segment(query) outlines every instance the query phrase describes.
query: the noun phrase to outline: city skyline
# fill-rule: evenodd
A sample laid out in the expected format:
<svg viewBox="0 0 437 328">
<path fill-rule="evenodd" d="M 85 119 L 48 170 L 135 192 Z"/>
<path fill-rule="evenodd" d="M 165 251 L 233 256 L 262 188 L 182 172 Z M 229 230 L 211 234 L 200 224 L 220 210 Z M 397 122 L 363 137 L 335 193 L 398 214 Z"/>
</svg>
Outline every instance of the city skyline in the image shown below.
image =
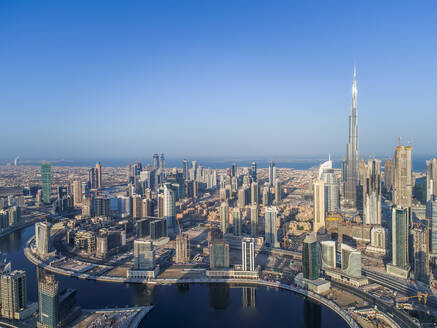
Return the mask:
<svg viewBox="0 0 437 328">
<path fill-rule="evenodd" d="M 432 121 L 423 118 L 435 107 L 432 78 L 436 65 L 432 59 L 436 26 L 432 16 L 436 3 L 426 2 L 419 8 L 406 5 L 393 8 L 389 4 L 373 3 L 362 5 L 343 3 L 329 6 L 323 3 L 294 6 L 290 4 L 270 5 L 252 2 L 249 11 L 245 3 L 165 5 L 134 4 L 128 8 L 109 2 L 103 7 L 81 3 L 48 5 L 39 9 L 40 17 L 34 14 L 35 5 L 18 3 L 2 4 L 1 36 L 7 41 L 0 52 L 5 78 L 0 83 L 4 95 L 0 103 L 5 110 L 3 135 L 15 136 L 4 148 L 1 159 L 25 158 L 134 157 L 141 153 L 154 153 L 156 149 L 176 157 L 221 156 L 314 156 L 331 153 L 338 158 L 345 156 L 344 141 L 348 136 L 347 117 L 350 107 L 352 69 L 356 63 L 358 78 L 358 107 L 360 111 L 360 153 L 378 156 L 391 154 L 400 136 L 406 144 L 410 139 L 415 154 L 428 155 L 432 148 L 433 131 Z M 415 24 L 405 24 L 405 16 Z M 104 118 L 105 124 L 95 124 Z M 69 23 L 77 22 L 74 29 Z M 43 121 L 47 128 L 40 129 Z"/>
</svg>

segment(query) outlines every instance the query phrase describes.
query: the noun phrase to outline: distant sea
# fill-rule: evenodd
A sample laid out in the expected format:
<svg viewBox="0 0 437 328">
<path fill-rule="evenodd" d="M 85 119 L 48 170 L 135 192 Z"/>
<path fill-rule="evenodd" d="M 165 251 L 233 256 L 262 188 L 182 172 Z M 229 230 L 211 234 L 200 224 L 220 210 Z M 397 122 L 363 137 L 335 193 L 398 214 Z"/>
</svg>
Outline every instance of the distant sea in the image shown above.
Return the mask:
<svg viewBox="0 0 437 328">
<path fill-rule="evenodd" d="M 192 159 L 188 158 L 190 166 L 192 160 L 196 160 L 197 164 L 206 168 L 221 169 L 230 168 L 234 162 L 239 167 L 250 167 L 252 160 L 256 162 L 258 168 L 268 168 L 270 160 L 262 159 L 257 160 L 239 159 L 216 159 L 212 158 L 198 159 Z M 328 159 L 326 158 L 310 158 L 306 159 L 282 159 L 274 160 L 277 168 L 291 168 L 301 170 L 306 170 L 318 166 Z M 112 167 L 123 167 L 129 164 L 132 164 L 137 161 L 140 161 L 143 165 L 152 164 L 152 159 L 104 159 L 100 161 L 103 166 Z M 53 166 L 65 166 L 88 167 L 96 166 L 94 165 L 99 161 L 91 159 L 89 160 L 55 160 L 51 161 Z M 426 167 L 426 160 L 435 156 L 417 156 L 413 158 L 413 169 L 417 172 L 425 171 Z M 183 158 L 170 158 L 166 160 L 166 168 L 178 167 L 182 167 Z M 29 161 L 22 160 L 19 165 L 41 165 L 41 160 Z M 334 168 L 341 168 L 341 160 L 334 159 L 333 164 Z M 7 161 L 1 161 L 0 164 L 5 165 Z M 388 156 L 386 157 L 379 157 L 384 161 Z"/>
</svg>

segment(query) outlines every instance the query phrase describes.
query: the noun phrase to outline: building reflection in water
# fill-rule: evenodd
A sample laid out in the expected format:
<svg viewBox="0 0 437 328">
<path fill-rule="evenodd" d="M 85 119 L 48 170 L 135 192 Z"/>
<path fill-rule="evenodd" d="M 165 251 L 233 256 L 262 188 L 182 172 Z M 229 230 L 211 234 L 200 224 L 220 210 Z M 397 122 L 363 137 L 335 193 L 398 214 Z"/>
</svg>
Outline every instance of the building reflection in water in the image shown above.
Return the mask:
<svg viewBox="0 0 437 328">
<path fill-rule="evenodd" d="M 155 286 L 152 286 L 144 284 L 132 284 L 128 286 L 133 289 L 133 303 L 137 306 L 145 306 L 152 305 L 154 300 L 155 288 Z"/>
<path fill-rule="evenodd" d="M 230 287 L 225 284 L 209 284 L 210 296 L 210 304 L 212 308 L 222 310 L 222 309 L 226 309 L 229 305 L 230 301 L 230 292 L 229 288 Z"/>
<path fill-rule="evenodd" d="M 321 306 L 315 303 L 310 301 L 306 298 L 304 301 L 304 327 L 307 328 L 320 328 L 321 326 Z"/>
<path fill-rule="evenodd" d="M 19 250 L 22 242 L 21 233 L 21 231 L 15 231 L 1 238 L 0 239 L 0 252 L 4 254 L 7 254 L 11 252 Z"/>
<path fill-rule="evenodd" d="M 256 288 L 254 287 L 243 287 L 242 290 L 242 304 L 244 309 L 255 309 L 256 307 Z"/>
</svg>

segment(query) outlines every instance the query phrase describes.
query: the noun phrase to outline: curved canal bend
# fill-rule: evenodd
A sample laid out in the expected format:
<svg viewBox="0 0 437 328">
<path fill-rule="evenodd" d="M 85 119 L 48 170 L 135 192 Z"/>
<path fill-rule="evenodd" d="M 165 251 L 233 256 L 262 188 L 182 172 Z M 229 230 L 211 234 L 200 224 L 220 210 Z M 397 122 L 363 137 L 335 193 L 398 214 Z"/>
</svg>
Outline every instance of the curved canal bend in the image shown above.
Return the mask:
<svg viewBox="0 0 437 328">
<path fill-rule="evenodd" d="M 288 291 L 263 287 L 235 287 L 222 284 L 195 284 L 183 287 L 173 286 L 158 286 L 154 287 L 137 284 L 115 284 L 83 280 L 57 275 L 57 279 L 63 288 L 73 288 L 78 290 L 77 299 L 78 304 L 85 308 L 123 307 L 127 306 L 155 304 L 155 309 L 141 322 L 140 327 L 155 327 L 159 325 L 166 327 L 173 325 L 178 328 L 204 326 L 213 327 L 264 327 L 273 325 L 312 328 L 345 328 L 349 326 L 335 312 Z M 32 226 L 12 233 L 7 236 L 0 238 L 0 250 L 12 263 L 13 268 L 26 270 L 27 275 L 28 301 L 37 301 L 38 296 L 35 266 L 26 259 L 23 252 L 26 242 L 34 233 L 34 227 Z"/>
</svg>

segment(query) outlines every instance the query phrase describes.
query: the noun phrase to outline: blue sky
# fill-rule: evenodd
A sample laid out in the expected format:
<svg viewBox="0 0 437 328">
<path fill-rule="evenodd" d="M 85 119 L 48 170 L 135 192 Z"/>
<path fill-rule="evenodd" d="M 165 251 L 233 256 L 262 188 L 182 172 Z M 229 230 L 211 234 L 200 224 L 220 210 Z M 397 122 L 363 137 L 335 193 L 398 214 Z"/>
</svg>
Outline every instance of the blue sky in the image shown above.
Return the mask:
<svg viewBox="0 0 437 328">
<path fill-rule="evenodd" d="M 353 65 L 357 64 L 360 149 L 362 154 L 380 156 L 392 153 L 399 137 L 411 141 L 416 154 L 436 154 L 437 72 L 437 1 L 367 1 L 64 1 L 15 1 L 0 1 L 0 91 L 2 159 L 19 157 L 32 159 L 149 157 L 153 152 L 164 152 L 169 157 L 221 156 L 294 157 L 332 153 L 339 158 L 345 154 L 350 106 Z"/>
</svg>

